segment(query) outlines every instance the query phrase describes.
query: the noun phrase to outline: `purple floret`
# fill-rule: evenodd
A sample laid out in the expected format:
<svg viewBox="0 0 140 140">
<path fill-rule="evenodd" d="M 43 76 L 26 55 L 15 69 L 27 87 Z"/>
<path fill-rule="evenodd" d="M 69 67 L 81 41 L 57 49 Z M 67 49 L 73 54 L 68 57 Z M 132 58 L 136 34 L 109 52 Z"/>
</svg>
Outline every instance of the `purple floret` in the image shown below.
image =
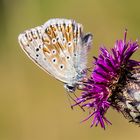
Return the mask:
<svg viewBox="0 0 140 140">
<path fill-rule="evenodd" d="M 124 40 L 117 40 L 115 44 L 114 48 L 111 49 L 111 53 L 104 47 L 100 47 L 100 53 L 98 57 L 94 57 L 94 61 L 93 63 L 94 67 L 89 79 L 88 80 L 85 87 L 83 92 L 82 92 L 80 97 L 75 100 L 77 100 L 77 104 L 75 105 L 79 104 L 83 107 L 86 107 L 90 109 L 90 114 L 84 121 L 88 120 L 89 118 L 93 117 L 92 123 L 91 126 L 95 125 L 96 126 L 100 123 L 101 127 L 105 129 L 105 124 L 112 124 L 106 119 L 105 115 L 107 111 L 111 105 L 109 98 L 113 93 L 121 78 L 122 78 L 126 71 L 130 71 L 137 68 L 137 66 L 140 66 L 140 62 L 133 60 L 129 59 L 135 51 L 139 48 L 138 42 L 136 40 L 135 42 L 129 41 L 127 43 L 126 39 L 127 31 L 125 33 Z"/>
</svg>

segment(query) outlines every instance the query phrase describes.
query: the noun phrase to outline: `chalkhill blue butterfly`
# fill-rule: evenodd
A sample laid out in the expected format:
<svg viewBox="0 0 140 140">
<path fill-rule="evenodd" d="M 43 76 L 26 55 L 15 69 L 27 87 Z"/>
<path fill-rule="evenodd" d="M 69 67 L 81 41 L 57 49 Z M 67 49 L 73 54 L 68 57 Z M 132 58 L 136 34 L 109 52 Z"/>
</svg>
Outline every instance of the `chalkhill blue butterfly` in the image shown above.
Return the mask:
<svg viewBox="0 0 140 140">
<path fill-rule="evenodd" d="M 87 76 L 87 56 L 88 52 L 92 45 L 92 34 L 89 33 L 85 34 L 83 32 L 83 27 L 81 24 L 77 23 L 73 20 L 69 19 L 62 19 L 56 18 L 58 19 L 51 19 L 49 20 L 44 24 L 40 26 L 27 30 L 20 34 L 18 38 L 20 46 L 30 59 L 49 74 L 54 77 L 60 81 L 64 83 L 64 86 L 68 92 L 73 92 L 78 88 L 83 85 L 84 82 Z"/>
</svg>

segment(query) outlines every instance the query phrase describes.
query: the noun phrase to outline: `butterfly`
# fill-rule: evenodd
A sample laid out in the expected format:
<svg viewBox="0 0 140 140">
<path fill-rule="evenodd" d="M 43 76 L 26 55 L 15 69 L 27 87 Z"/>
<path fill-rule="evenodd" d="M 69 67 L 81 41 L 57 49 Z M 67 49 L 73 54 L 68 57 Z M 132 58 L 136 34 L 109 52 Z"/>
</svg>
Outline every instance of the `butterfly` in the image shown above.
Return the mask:
<svg viewBox="0 0 140 140">
<path fill-rule="evenodd" d="M 92 45 L 92 41 L 93 37 L 91 33 L 85 34 L 83 32 L 83 26 L 80 24 L 71 19 L 61 19 L 57 18 L 55 19 L 51 19 L 42 25 L 25 31 L 18 36 L 18 40 L 20 45 L 23 50 L 32 61 L 36 63 L 39 67 L 46 71 L 46 72 L 60 81 L 64 83 L 64 85 L 65 89 L 69 92 L 74 92 L 78 87 L 82 86 L 87 76 L 87 56 L 88 52 Z"/>
</svg>

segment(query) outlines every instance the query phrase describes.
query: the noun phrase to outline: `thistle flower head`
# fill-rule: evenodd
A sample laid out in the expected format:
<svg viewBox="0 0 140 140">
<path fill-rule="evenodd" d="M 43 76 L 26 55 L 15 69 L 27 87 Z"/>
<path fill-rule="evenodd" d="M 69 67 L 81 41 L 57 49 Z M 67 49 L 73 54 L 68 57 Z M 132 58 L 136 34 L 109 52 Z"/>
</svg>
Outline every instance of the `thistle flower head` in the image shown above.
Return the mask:
<svg viewBox="0 0 140 140">
<path fill-rule="evenodd" d="M 105 47 L 101 47 L 100 49 L 100 53 L 98 57 L 94 57 L 94 63 L 93 61 L 94 68 L 88 81 L 80 97 L 77 98 L 77 104 L 75 105 L 79 104 L 83 107 L 88 107 L 90 111 L 90 115 L 83 121 L 85 121 L 92 117 L 93 117 L 92 123 L 91 126 L 95 125 L 96 126 L 100 123 L 101 127 L 105 129 L 105 124 L 112 124 L 106 119 L 105 115 L 110 106 L 111 106 L 119 111 L 121 110 L 119 104 L 117 107 L 117 102 L 115 98 L 119 91 L 120 92 L 122 91 L 121 90 L 126 83 L 127 79 L 127 75 L 133 71 L 135 71 L 140 66 L 140 62 L 133 60 L 129 59 L 135 51 L 139 48 L 138 42 L 136 40 L 135 42 L 129 41 L 127 43 L 126 38 L 127 32 L 126 30 L 123 40 L 117 40 L 115 44 L 114 48 L 111 49 L 110 53 Z"/>
</svg>

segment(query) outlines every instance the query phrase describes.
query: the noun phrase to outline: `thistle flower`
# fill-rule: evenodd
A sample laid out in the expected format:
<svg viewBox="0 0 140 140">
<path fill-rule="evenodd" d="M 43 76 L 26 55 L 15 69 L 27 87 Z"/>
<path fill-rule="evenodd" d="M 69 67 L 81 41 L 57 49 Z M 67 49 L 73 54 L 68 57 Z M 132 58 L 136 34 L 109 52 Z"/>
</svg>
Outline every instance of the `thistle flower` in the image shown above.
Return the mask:
<svg viewBox="0 0 140 140">
<path fill-rule="evenodd" d="M 135 42 L 129 41 L 127 43 L 126 38 L 127 32 L 126 30 L 123 40 L 117 40 L 115 44 L 114 48 L 111 49 L 111 54 L 105 47 L 101 47 L 100 50 L 101 51 L 98 57 L 99 58 L 94 57 L 94 68 L 89 79 L 88 80 L 85 87 L 82 92 L 80 97 L 77 98 L 77 103 L 73 106 L 80 105 L 83 107 L 87 107 L 90 111 L 89 115 L 84 121 L 88 120 L 89 118 L 93 117 L 91 128 L 94 124 L 96 126 L 100 123 L 101 127 L 105 129 L 105 124 L 111 124 L 111 123 L 105 116 L 106 113 L 110 106 L 111 107 L 112 107 L 123 114 L 130 121 L 140 124 L 140 62 L 133 60 L 129 59 L 135 51 L 136 52 L 139 47 L 138 43 L 136 40 Z"/>
</svg>

